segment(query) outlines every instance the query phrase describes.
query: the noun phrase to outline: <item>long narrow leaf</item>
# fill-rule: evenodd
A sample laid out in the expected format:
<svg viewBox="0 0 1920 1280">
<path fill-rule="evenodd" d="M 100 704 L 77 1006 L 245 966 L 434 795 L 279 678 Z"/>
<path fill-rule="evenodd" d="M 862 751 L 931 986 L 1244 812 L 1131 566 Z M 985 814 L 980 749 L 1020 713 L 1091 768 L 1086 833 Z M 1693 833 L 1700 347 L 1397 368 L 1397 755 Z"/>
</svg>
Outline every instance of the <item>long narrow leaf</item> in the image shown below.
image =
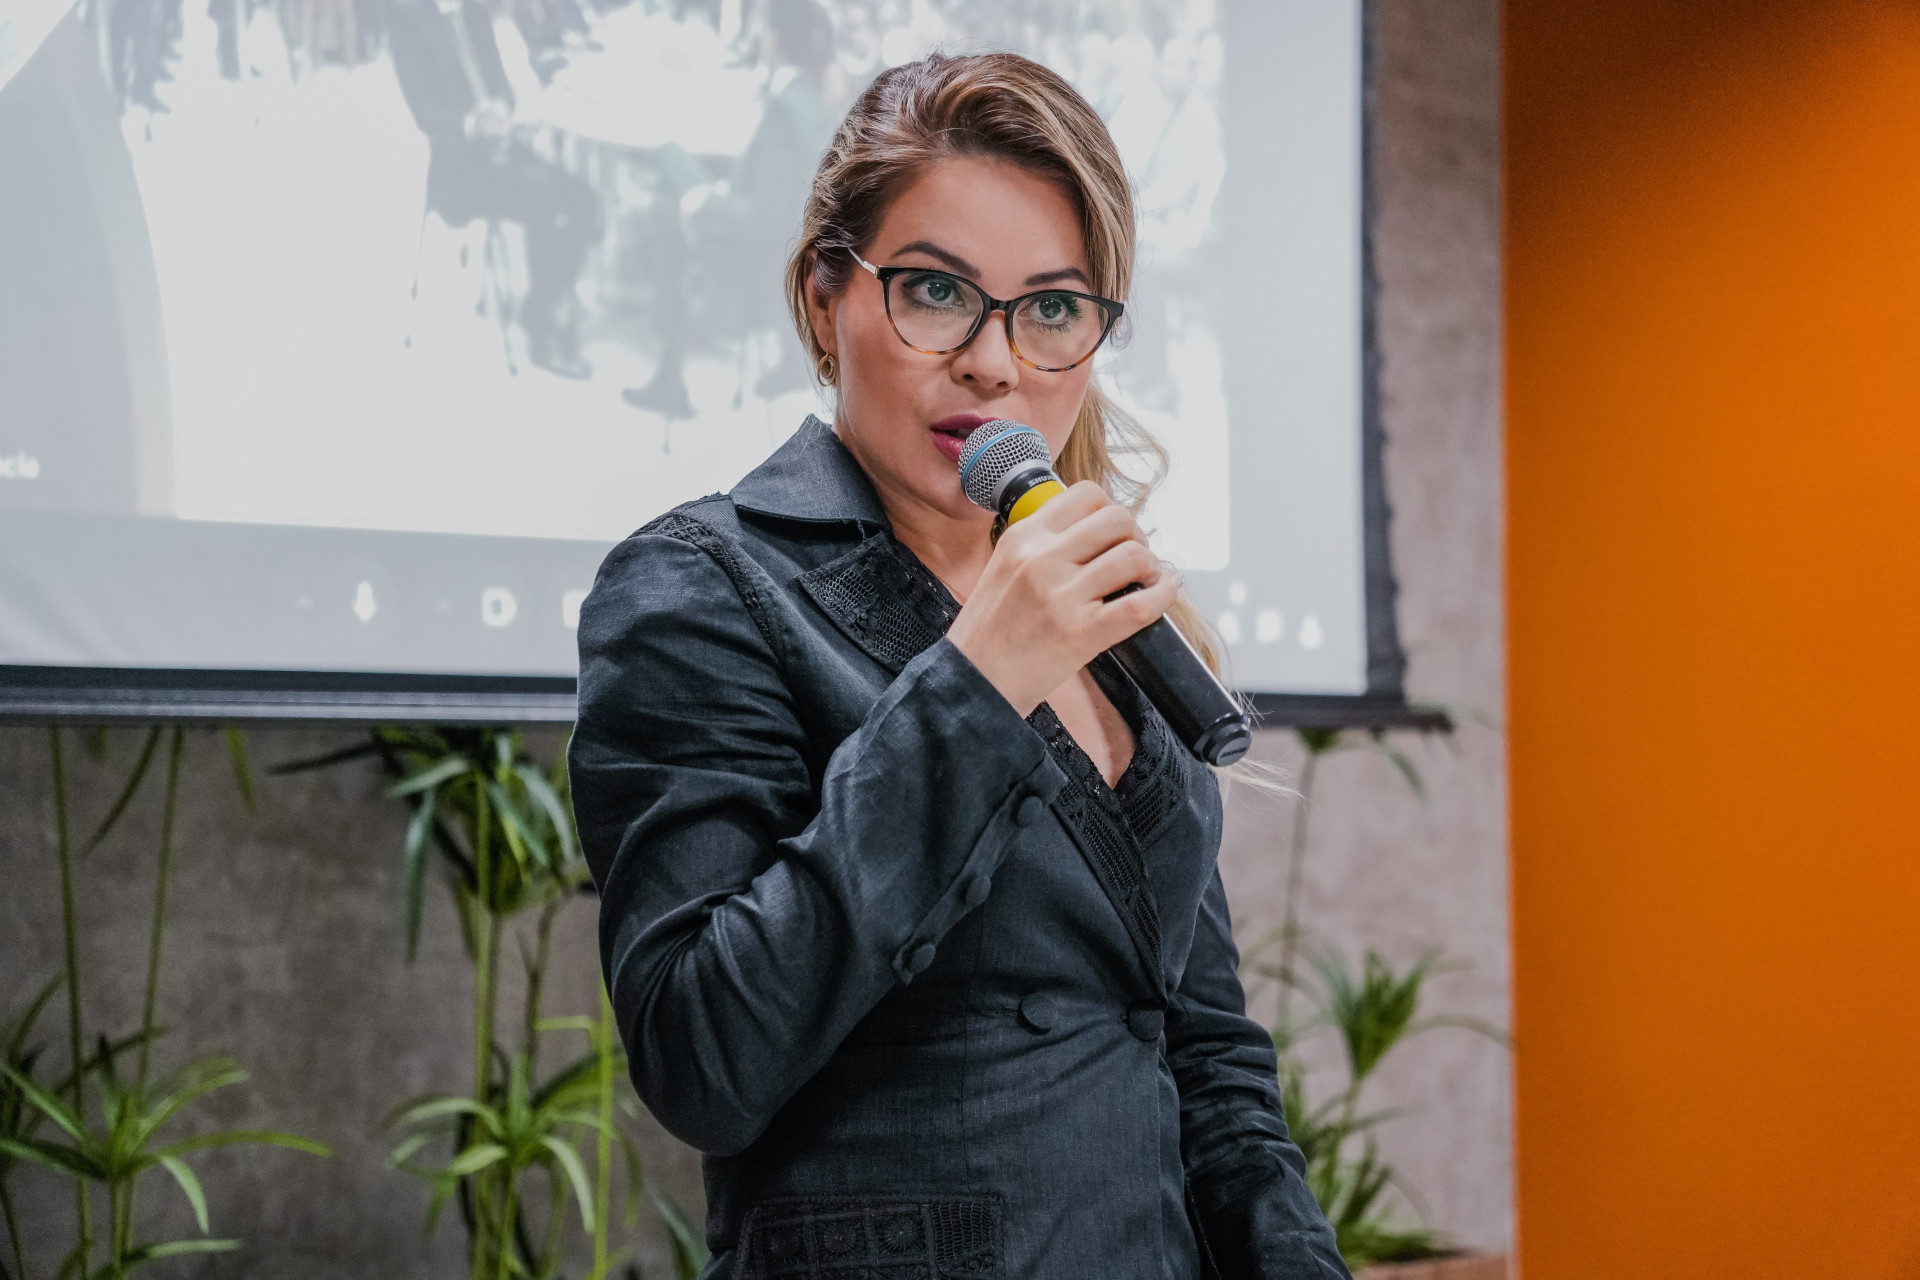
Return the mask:
<svg viewBox="0 0 1920 1280">
<path fill-rule="evenodd" d="M 423 1236 L 432 1237 L 441 1214 L 460 1183 L 459 1179 L 442 1177 L 436 1183 L 435 1189 L 429 1204 L 423 1229 Z"/>
<path fill-rule="evenodd" d="M 270 775 L 281 776 L 301 772 L 317 770 L 353 760 L 381 754 L 386 750 L 384 744 L 369 741 L 314 757 L 301 759 L 274 765 L 268 771 Z"/>
<path fill-rule="evenodd" d="M 39 1017 L 65 980 L 57 975 L 45 984 L 26 1008 L 11 1024 L 6 1045 L 0 1053 L 7 1062 L 13 1062 L 23 1055 L 25 1045 Z"/>
<path fill-rule="evenodd" d="M 1483 1036 L 1504 1048 L 1513 1049 L 1512 1037 L 1498 1026 L 1483 1019 L 1469 1015 L 1436 1015 L 1430 1017 L 1418 1019 L 1408 1025 L 1405 1035 L 1409 1037 L 1434 1029 L 1449 1028 L 1468 1030 Z"/>
<path fill-rule="evenodd" d="M 82 1073 L 103 1071 L 108 1063 L 120 1054 L 147 1041 L 156 1041 L 168 1032 L 164 1025 L 148 1029 L 144 1029 L 103 1045 L 101 1050 L 85 1059 Z M 57 1097 L 65 1094 L 72 1089 L 75 1073 L 70 1069 L 55 1085 L 51 1092 Z"/>
<path fill-rule="evenodd" d="M 222 733 L 229 755 L 237 788 L 247 811 L 251 814 L 257 810 L 256 790 L 254 784 L 248 754 L 242 733 L 237 727 L 229 725 L 222 728 Z"/>
<path fill-rule="evenodd" d="M 457 756 L 442 760 L 439 764 L 409 777 L 389 788 L 387 793 L 390 798 L 401 798 L 428 789 L 471 770 L 471 762 L 462 757 Z"/>
<path fill-rule="evenodd" d="M 210 1230 L 208 1212 L 204 1193 L 197 1176 L 185 1162 L 174 1156 L 159 1157 L 159 1163 L 178 1183 L 193 1207 L 198 1227 L 204 1235 Z"/>
<path fill-rule="evenodd" d="M 703 1238 L 694 1230 L 676 1204 L 669 1198 L 650 1193 L 655 1209 L 669 1229 L 677 1275 L 692 1276 L 710 1260 L 710 1254 Z"/>
<path fill-rule="evenodd" d="M 124 814 L 139 788 L 153 759 L 162 730 L 157 726 L 150 730 L 134 768 L 126 783 L 98 827 L 81 849 L 81 857 L 87 856 L 103 841 Z"/>
<path fill-rule="evenodd" d="M 396 1123 L 412 1125 L 438 1117 L 456 1114 L 469 1114 L 477 1118 L 491 1131 L 498 1135 L 501 1127 L 499 1118 L 493 1109 L 466 1097 L 452 1096 L 432 1100 L 412 1107 L 398 1117 Z"/>
<path fill-rule="evenodd" d="M 237 1144 L 257 1144 L 278 1146 L 324 1157 L 332 1155 L 330 1149 L 309 1139 L 276 1131 L 258 1130 L 234 1130 L 198 1136 L 174 1143 L 153 1153 L 154 1159 L 160 1160 L 170 1156 L 177 1156 L 190 1151 Z"/>
<path fill-rule="evenodd" d="M 0 1153 L 39 1164 L 58 1172 L 86 1179 L 101 1180 L 105 1173 L 98 1164 L 79 1151 L 31 1138 L 0 1137 Z"/>
<path fill-rule="evenodd" d="M 64 1257 L 55 1275 L 55 1280 L 67 1280 L 71 1276 L 85 1276 L 86 1252 L 90 1243 L 83 1237 Z"/>
<path fill-rule="evenodd" d="M 584 1016 L 558 1016 L 539 1019 L 536 1023 L 536 1030 L 543 1032 L 554 1032 L 568 1030 L 575 1030 L 591 1033 L 597 1029 L 597 1020 Z"/>
<path fill-rule="evenodd" d="M 496 1143 L 484 1143 L 469 1148 L 461 1153 L 446 1167 L 445 1174 L 451 1177 L 465 1177 L 484 1169 L 504 1158 L 508 1154 L 505 1148 Z"/>
<path fill-rule="evenodd" d="M 570 1090 L 580 1088 L 584 1098 L 597 1094 L 596 1080 L 599 1068 L 599 1054 L 591 1051 L 576 1059 L 549 1079 L 533 1097 L 535 1107 L 545 1107 L 552 1104 Z"/>
<path fill-rule="evenodd" d="M 576 855 L 576 846 L 573 838 L 572 825 L 566 808 L 545 777 L 530 765 L 522 764 L 515 767 L 515 772 L 537 804 L 545 811 L 560 841 L 563 859 L 570 860 Z"/>
<path fill-rule="evenodd" d="M 0 1070 L 40 1112 L 65 1131 L 78 1142 L 84 1143 L 87 1139 L 84 1125 L 74 1112 L 30 1078 L 10 1066 L 0 1065 Z"/>
<path fill-rule="evenodd" d="M 425 850 L 436 820 L 439 790 L 435 784 L 426 788 L 421 792 L 406 834 L 403 857 L 403 923 L 406 960 L 410 963 L 416 958 L 423 916 L 426 867 Z"/>
<path fill-rule="evenodd" d="M 517 863 L 524 869 L 536 862 L 542 865 L 552 865 L 543 843 L 529 830 L 507 790 L 497 782 L 488 781 L 487 789 L 502 831 L 506 836 L 509 848 Z M 538 858 L 530 858 L 530 852 L 538 850 Z"/>
<path fill-rule="evenodd" d="M 222 1088 L 245 1082 L 250 1078 L 247 1072 L 235 1066 L 219 1070 L 185 1084 L 170 1093 L 159 1103 L 148 1110 L 139 1125 L 138 1140 L 142 1144 L 184 1108 L 201 1097 Z"/>
<path fill-rule="evenodd" d="M 133 1264 L 187 1254 L 227 1252 L 239 1249 L 242 1242 L 232 1239 L 205 1239 L 159 1243 L 140 1246 L 127 1255 L 126 1263 Z"/>
<path fill-rule="evenodd" d="M 571 725 L 563 735 L 549 771 L 548 778 L 549 788 L 571 809 L 569 757 L 573 731 Z"/>
<path fill-rule="evenodd" d="M 627 1176 L 627 1193 L 624 1199 L 625 1218 L 629 1226 L 635 1225 L 638 1220 L 644 1186 L 643 1166 L 637 1146 L 627 1134 L 616 1131 L 615 1136 L 622 1153 Z"/>
<path fill-rule="evenodd" d="M 1384 731 L 1376 730 L 1370 736 L 1374 746 L 1400 773 L 1418 798 L 1424 802 L 1427 798 L 1425 784 L 1417 769 L 1401 748 L 1384 736 Z"/>
<path fill-rule="evenodd" d="M 397 1145 L 389 1154 L 387 1158 L 388 1165 L 402 1166 L 419 1150 L 441 1136 L 441 1132 L 424 1132 L 414 1134 Z"/>
<path fill-rule="evenodd" d="M 384 1132 L 401 1123 L 404 1115 L 413 1108 L 425 1103 L 438 1100 L 446 1095 L 438 1093 L 424 1093 L 415 1095 L 396 1104 L 385 1113 L 376 1126 L 376 1131 Z"/>
<path fill-rule="evenodd" d="M 541 1145 L 553 1154 L 560 1163 L 572 1185 L 579 1208 L 584 1229 L 589 1232 L 594 1231 L 594 1216 L 592 1204 L 592 1194 L 586 1172 L 578 1154 L 569 1144 L 552 1135 L 541 1138 Z"/>
</svg>

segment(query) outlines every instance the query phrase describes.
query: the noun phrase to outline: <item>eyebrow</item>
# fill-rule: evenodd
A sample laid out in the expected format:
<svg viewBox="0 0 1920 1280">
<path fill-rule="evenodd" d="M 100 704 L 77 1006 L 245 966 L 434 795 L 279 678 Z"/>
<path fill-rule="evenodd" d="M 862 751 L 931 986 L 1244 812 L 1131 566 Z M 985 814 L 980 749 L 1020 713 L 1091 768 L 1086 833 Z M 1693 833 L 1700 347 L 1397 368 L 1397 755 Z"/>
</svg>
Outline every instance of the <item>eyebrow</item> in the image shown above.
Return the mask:
<svg viewBox="0 0 1920 1280">
<path fill-rule="evenodd" d="M 956 273 L 977 282 L 979 270 L 966 260 L 926 240 L 917 240 L 902 246 L 895 251 L 895 256 L 917 252 L 937 259 Z M 1076 280 L 1090 287 L 1090 282 L 1085 274 L 1077 268 L 1068 268 L 1032 275 L 1024 281 L 1027 286 L 1038 286 L 1065 280 Z"/>
<path fill-rule="evenodd" d="M 914 252 L 922 253 L 937 259 L 957 273 L 974 280 L 979 274 L 978 269 L 964 259 L 927 241 L 917 240 L 907 244 L 896 250 L 896 255 Z"/>
</svg>

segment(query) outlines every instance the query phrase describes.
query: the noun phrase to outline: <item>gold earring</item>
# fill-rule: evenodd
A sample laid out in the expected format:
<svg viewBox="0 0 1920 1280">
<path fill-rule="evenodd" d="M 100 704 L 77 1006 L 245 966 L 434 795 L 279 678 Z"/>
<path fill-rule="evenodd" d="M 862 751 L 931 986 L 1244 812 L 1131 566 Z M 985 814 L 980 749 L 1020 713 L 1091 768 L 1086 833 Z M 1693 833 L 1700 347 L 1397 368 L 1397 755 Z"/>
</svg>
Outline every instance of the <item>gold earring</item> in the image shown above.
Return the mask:
<svg viewBox="0 0 1920 1280">
<path fill-rule="evenodd" d="M 834 384 L 837 369 L 835 358 L 830 354 L 821 354 L 816 363 L 816 372 L 821 382 L 826 385 Z"/>
</svg>

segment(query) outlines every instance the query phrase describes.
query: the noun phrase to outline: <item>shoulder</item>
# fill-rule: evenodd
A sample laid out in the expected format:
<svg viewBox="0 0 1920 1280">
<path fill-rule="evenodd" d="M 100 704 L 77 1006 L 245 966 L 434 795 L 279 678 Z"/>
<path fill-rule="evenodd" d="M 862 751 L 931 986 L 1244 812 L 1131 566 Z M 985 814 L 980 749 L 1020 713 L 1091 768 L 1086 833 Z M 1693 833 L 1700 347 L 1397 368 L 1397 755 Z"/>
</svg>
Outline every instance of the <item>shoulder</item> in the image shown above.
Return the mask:
<svg viewBox="0 0 1920 1280">
<path fill-rule="evenodd" d="M 712 497 L 681 505 L 636 531 L 609 552 L 579 614 L 579 721 L 582 732 L 623 737 L 645 724 L 696 722 L 727 699 L 781 704 L 785 699 L 784 664 L 776 651 L 765 602 L 765 579 L 741 548 L 737 517 L 726 497 Z"/>
<path fill-rule="evenodd" d="M 581 611 L 579 636 L 583 665 L 590 655 L 641 624 L 649 629 L 699 617 L 711 618 L 715 610 L 748 605 L 751 591 L 740 590 L 746 567 L 737 513 L 728 497 L 716 494 L 683 504 L 647 523 L 616 545 L 604 559 Z"/>
<path fill-rule="evenodd" d="M 648 564 L 647 550 L 662 541 L 697 547 L 710 553 L 738 540 L 739 526 L 738 514 L 728 495 L 717 493 L 681 504 L 641 526 L 615 547 L 608 557 L 606 564 L 632 568 Z"/>
</svg>

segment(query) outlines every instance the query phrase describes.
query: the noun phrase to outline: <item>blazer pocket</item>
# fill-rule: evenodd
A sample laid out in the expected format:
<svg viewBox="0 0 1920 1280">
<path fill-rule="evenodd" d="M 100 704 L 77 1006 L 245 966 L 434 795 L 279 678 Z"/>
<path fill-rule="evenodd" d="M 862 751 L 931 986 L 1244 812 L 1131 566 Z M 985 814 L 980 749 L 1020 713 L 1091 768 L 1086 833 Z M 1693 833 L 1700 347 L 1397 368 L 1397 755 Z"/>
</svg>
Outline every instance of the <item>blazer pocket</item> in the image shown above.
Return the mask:
<svg viewBox="0 0 1920 1280">
<path fill-rule="evenodd" d="M 999 1196 L 911 1198 L 877 1196 L 822 1199 L 783 1199 L 758 1202 L 750 1207 L 741 1226 L 733 1275 L 736 1280 L 1000 1280 L 1002 1204 Z"/>
</svg>

